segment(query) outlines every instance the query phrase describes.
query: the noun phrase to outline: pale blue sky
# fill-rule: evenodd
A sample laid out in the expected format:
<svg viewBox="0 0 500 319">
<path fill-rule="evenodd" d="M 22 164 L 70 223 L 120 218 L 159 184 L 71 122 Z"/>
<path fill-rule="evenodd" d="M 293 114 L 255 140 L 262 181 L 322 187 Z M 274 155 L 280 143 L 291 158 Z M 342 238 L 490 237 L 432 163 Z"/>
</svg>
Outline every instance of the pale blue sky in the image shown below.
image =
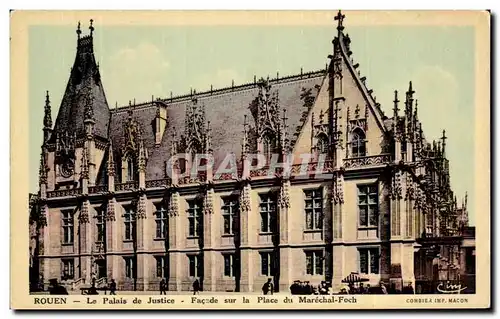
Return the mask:
<svg viewBox="0 0 500 319">
<path fill-rule="evenodd" d="M 281 75 L 298 74 L 301 67 L 306 71 L 323 69 L 332 48 L 331 41 L 336 31 L 334 24 L 327 26 L 290 27 L 286 26 L 244 26 L 226 27 L 207 26 L 185 27 L 157 26 L 152 27 L 130 26 L 103 27 L 95 25 L 94 47 L 109 105 L 124 105 L 135 98 L 137 102 L 150 100 L 152 94 L 156 97 L 168 97 L 173 90 L 173 96 L 189 92 L 191 87 L 199 91 L 209 89 L 211 84 L 216 88 L 230 86 L 233 79 L 236 85 L 253 81 L 253 75 L 275 77 L 278 70 Z M 451 182 L 460 202 L 466 191 L 469 195 L 469 211 L 474 224 L 474 120 L 474 31 L 473 27 L 403 26 L 349 27 L 347 22 L 346 31 L 351 37 L 354 62 L 360 63 L 360 69 L 387 115 L 391 115 L 393 91 L 405 92 L 411 79 L 419 107 L 419 116 L 428 139 L 439 138 L 443 129 L 447 130 L 447 153 L 450 160 Z M 75 26 L 31 26 L 29 36 L 29 58 L 30 192 L 36 192 L 38 185 L 38 168 L 42 131 L 43 108 L 46 89 L 51 93 L 53 122 L 56 116 L 74 59 L 76 47 Z M 84 35 L 89 31 L 83 26 Z"/>
</svg>

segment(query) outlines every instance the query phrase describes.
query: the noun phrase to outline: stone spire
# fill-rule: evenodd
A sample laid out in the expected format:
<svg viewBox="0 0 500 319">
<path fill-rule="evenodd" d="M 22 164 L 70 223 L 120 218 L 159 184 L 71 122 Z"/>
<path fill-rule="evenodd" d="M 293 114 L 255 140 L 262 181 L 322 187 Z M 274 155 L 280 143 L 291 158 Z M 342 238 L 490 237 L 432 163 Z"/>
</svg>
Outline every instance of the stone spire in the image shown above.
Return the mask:
<svg viewBox="0 0 500 319">
<path fill-rule="evenodd" d="M 104 139 L 108 138 L 108 129 L 110 117 L 110 111 L 107 102 L 99 70 L 94 54 L 93 41 L 93 34 L 94 28 L 91 20 L 90 30 L 90 34 L 82 35 L 82 31 L 78 22 L 77 35 L 77 46 L 75 58 L 68 81 L 65 92 L 63 96 L 54 127 L 54 132 L 62 133 L 68 131 L 72 136 L 74 132 L 78 138 L 89 134 L 89 121 L 93 120 L 95 123 L 91 125 L 93 134 Z M 55 134 L 53 134 L 51 140 L 55 138 Z"/>
<path fill-rule="evenodd" d="M 447 139 L 445 130 L 443 130 L 442 133 L 441 142 L 442 140 L 442 156 L 445 157 L 445 151 L 446 143 L 446 139 Z"/>
<path fill-rule="evenodd" d="M 405 111 L 405 123 L 406 125 L 405 129 L 410 139 L 412 138 L 413 128 L 413 102 L 414 100 L 413 95 L 415 92 L 412 87 L 412 81 L 410 81 L 408 91 L 406 92 Z"/>
<path fill-rule="evenodd" d="M 50 135 L 52 131 L 52 125 L 51 108 L 49 95 L 49 91 L 46 91 L 46 96 L 44 110 L 43 128 L 44 138 L 44 143 L 47 142 L 50 137 Z"/>
<path fill-rule="evenodd" d="M 108 153 L 108 164 L 107 168 L 108 176 L 115 176 L 115 167 L 113 151 L 113 147 L 111 141 L 110 143 Z"/>
<path fill-rule="evenodd" d="M 394 102 L 393 113 L 393 127 L 394 135 L 397 137 L 399 137 L 399 130 L 398 126 L 399 114 L 399 109 L 398 105 L 400 101 L 399 102 L 398 96 L 398 92 L 396 89 L 394 92 L 394 97 L 393 104 Z"/>
</svg>

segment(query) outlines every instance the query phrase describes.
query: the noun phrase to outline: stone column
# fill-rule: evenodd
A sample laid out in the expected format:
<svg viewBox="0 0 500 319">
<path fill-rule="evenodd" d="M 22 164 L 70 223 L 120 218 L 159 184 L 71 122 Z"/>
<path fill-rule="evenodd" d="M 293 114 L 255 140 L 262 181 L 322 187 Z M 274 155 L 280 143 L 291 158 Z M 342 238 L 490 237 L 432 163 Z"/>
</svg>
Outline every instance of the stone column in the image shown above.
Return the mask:
<svg viewBox="0 0 500 319">
<path fill-rule="evenodd" d="M 115 279 L 116 282 L 120 276 L 119 269 L 119 259 L 120 257 L 115 254 L 119 251 L 118 248 L 118 244 L 119 236 L 116 219 L 116 201 L 114 197 L 110 197 L 108 201 L 106 216 L 106 233 L 107 257 L 107 269 L 108 283 L 111 279 Z"/>
<path fill-rule="evenodd" d="M 279 247 L 280 252 L 279 257 L 280 261 L 279 269 L 280 273 L 279 282 L 279 291 L 289 291 L 289 288 L 293 281 L 292 272 L 293 265 L 291 248 L 289 246 L 289 242 L 292 224 L 289 217 L 290 203 L 289 193 L 290 189 L 290 180 L 284 180 L 280 189 L 279 204 Z"/>
<path fill-rule="evenodd" d="M 92 226 L 90 222 L 89 214 L 90 204 L 88 199 L 84 199 L 81 205 L 80 213 L 79 218 L 80 236 L 79 240 L 81 245 L 80 249 L 81 259 L 81 263 L 80 265 L 82 273 L 82 277 L 84 277 L 86 283 L 91 283 L 93 267 L 92 266 L 93 241 L 92 232 Z"/>
<path fill-rule="evenodd" d="M 333 266 L 332 287 L 335 291 L 339 291 L 342 285 L 341 281 L 347 274 L 345 270 L 345 246 L 341 244 L 336 244 L 332 246 L 333 260 L 332 259 Z"/>
<path fill-rule="evenodd" d="M 170 246 L 169 259 L 169 281 L 168 285 L 170 291 L 181 291 L 181 253 L 178 251 L 180 247 L 179 242 L 180 237 L 179 236 L 180 231 L 179 226 L 180 222 L 179 209 L 179 195 L 177 191 L 173 191 L 170 195 L 168 213 L 169 215 L 168 232 Z"/>
<path fill-rule="evenodd" d="M 332 218 L 333 225 L 326 218 L 324 228 L 327 230 L 329 226 L 331 233 L 331 240 L 327 237 L 327 242 L 331 242 L 332 247 L 326 250 L 325 259 L 325 265 L 327 272 L 325 272 L 326 277 L 331 276 L 332 286 L 335 289 L 340 289 L 341 281 L 345 276 L 344 264 L 345 248 L 343 240 L 344 229 L 346 226 L 343 222 L 344 219 L 343 214 L 345 213 L 343 209 L 344 202 L 343 191 L 343 176 L 341 172 L 337 172 L 334 177 L 331 187 L 331 200 L 330 202 Z"/>
<path fill-rule="evenodd" d="M 148 290 L 148 284 L 149 280 L 148 275 L 148 256 L 144 253 L 148 250 L 149 227 L 147 227 L 147 197 L 142 191 L 138 198 L 136 218 L 137 240 L 137 290 Z"/>
<path fill-rule="evenodd" d="M 213 201 L 214 197 L 214 190 L 210 187 L 206 192 L 203 205 L 203 244 L 203 263 L 204 267 L 203 272 L 203 291 L 216 291 L 216 272 L 218 271 L 216 262 L 217 254 L 213 249 L 215 242 L 215 238 L 216 230 L 215 226 Z"/>
<path fill-rule="evenodd" d="M 248 181 L 246 179 L 240 191 L 240 209 L 239 213 L 240 229 L 240 244 L 241 256 L 240 263 L 241 267 L 240 288 L 240 292 L 253 292 L 253 287 L 254 271 L 251 256 L 252 251 L 248 248 L 250 247 L 249 240 L 249 215 L 252 211 L 251 198 L 250 194 L 251 192 L 251 187 Z"/>
</svg>

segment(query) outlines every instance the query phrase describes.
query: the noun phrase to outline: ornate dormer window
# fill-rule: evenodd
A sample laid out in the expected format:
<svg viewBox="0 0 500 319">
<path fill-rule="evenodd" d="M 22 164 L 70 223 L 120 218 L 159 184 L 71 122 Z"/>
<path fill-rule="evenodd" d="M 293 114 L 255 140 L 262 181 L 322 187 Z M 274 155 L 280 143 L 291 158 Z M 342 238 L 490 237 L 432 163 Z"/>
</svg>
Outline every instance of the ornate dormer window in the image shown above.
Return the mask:
<svg viewBox="0 0 500 319">
<path fill-rule="evenodd" d="M 316 147 L 315 147 L 318 154 L 326 154 L 328 151 L 328 138 L 326 134 L 321 134 L 315 138 L 317 138 L 317 140 Z"/>
<path fill-rule="evenodd" d="M 311 145 L 312 145 L 312 149 L 317 155 L 322 154 L 327 154 L 329 149 L 328 124 L 325 120 L 326 114 L 322 109 L 317 117 L 313 112 L 312 117 L 312 131 L 313 133 Z"/>
<path fill-rule="evenodd" d="M 366 156 L 366 136 L 363 130 L 359 128 L 356 128 L 351 134 L 351 153 L 352 157 L 361 157 Z"/>
<path fill-rule="evenodd" d="M 364 113 L 364 118 L 359 105 L 356 105 L 354 112 L 354 118 L 351 118 L 350 110 L 348 107 L 347 112 L 348 138 L 347 137 L 350 154 L 347 156 L 354 157 L 362 157 L 367 155 L 366 146 L 366 133 L 368 130 L 368 105 L 365 106 Z"/>
<path fill-rule="evenodd" d="M 133 158 L 131 157 L 130 156 L 127 160 L 127 181 L 131 181 L 135 180 L 135 163 Z"/>
<path fill-rule="evenodd" d="M 133 181 L 137 180 L 138 174 L 138 161 L 139 153 L 141 145 L 141 130 L 138 123 L 132 116 L 133 112 L 130 108 L 128 111 L 128 119 L 124 125 L 124 147 L 122 159 L 122 182 L 126 182 Z"/>
<path fill-rule="evenodd" d="M 273 133 L 269 132 L 262 137 L 262 147 L 263 145 L 262 153 L 268 160 L 273 156 L 271 155 L 277 151 L 277 141 L 276 137 Z"/>
<path fill-rule="evenodd" d="M 251 103 L 249 108 L 255 121 L 255 134 L 257 151 L 262 154 L 268 159 L 270 159 L 273 153 L 276 153 L 280 147 L 285 147 L 284 143 L 286 139 L 284 134 L 286 118 L 280 119 L 280 109 L 278 91 L 271 91 L 271 85 L 268 78 L 266 80 L 262 78 L 258 83 L 259 89 L 258 95 Z M 283 141 L 278 141 L 281 137 Z"/>
<path fill-rule="evenodd" d="M 203 104 L 200 105 L 196 96 L 196 92 L 194 90 L 192 100 L 186 111 L 185 124 L 185 136 L 183 136 L 185 147 L 185 152 L 194 156 L 197 154 L 211 153 L 211 135 L 210 122 L 206 120 L 205 107 Z"/>
</svg>

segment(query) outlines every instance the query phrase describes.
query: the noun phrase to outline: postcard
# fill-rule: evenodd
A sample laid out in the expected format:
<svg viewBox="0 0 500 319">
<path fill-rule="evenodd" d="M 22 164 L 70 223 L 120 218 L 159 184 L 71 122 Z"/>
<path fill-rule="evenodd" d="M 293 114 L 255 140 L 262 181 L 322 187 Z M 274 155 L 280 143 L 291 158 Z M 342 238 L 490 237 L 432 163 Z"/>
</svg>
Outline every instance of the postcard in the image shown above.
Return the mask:
<svg viewBox="0 0 500 319">
<path fill-rule="evenodd" d="M 491 308 L 490 223 L 490 15 L 489 11 L 334 11 L 11 11 L 11 307 L 15 309 L 422 309 Z"/>
</svg>

